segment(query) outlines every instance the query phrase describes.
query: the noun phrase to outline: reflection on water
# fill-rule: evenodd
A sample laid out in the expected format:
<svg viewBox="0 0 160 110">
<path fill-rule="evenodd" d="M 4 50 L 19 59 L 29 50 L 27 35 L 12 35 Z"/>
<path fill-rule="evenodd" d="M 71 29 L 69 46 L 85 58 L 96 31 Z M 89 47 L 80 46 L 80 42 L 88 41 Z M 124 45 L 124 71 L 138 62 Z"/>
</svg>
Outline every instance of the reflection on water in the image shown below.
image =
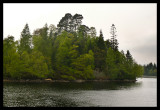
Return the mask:
<svg viewBox="0 0 160 110">
<path fill-rule="evenodd" d="M 5 82 L 4 84 L 3 93 L 3 106 L 11 107 L 18 106 L 29 106 L 33 107 L 36 106 L 62 107 L 93 106 L 156 106 L 156 79 L 152 78 L 144 78 L 134 82 L 86 82 L 80 83 L 72 82 L 62 83 L 58 82 L 48 83 L 50 82 L 44 83 L 19 83 L 15 82 L 9 83 Z"/>
</svg>

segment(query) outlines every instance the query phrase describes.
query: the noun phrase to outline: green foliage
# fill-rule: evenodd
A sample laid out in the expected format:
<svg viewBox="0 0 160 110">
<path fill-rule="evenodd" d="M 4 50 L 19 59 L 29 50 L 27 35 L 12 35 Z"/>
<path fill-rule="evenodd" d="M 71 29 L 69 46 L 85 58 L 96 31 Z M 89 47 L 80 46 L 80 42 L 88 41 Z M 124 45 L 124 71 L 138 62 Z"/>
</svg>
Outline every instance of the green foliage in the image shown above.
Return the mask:
<svg viewBox="0 0 160 110">
<path fill-rule="evenodd" d="M 103 71 L 103 70 L 105 66 L 106 53 L 105 50 L 102 50 L 96 47 L 95 49 L 94 47 L 94 52 L 95 64 L 95 68 L 101 70 L 99 71 Z"/>
<path fill-rule="evenodd" d="M 105 71 L 106 75 L 111 79 L 116 79 L 118 72 L 118 70 L 116 62 L 116 55 L 114 51 L 110 48 L 109 48 L 107 53 L 106 62 L 106 66 L 107 64 Z"/>
<path fill-rule="evenodd" d="M 16 46 L 16 42 L 14 42 L 14 37 L 12 36 L 8 36 L 8 38 L 5 38 L 3 41 L 3 74 L 4 78 L 10 78 L 14 76 L 14 75 L 19 76 L 17 73 L 16 75 L 17 69 L 16 69 L 19 65 L 19 56 L 17 52 L 16 53 L 17 48 Z"/>
<path fill-rule="evenodd" d="M 111 47 L 110 49 L 109 47 L 106 60 L 106 67 L 105 72 L 107 76 L 111 79 L 122 79 L 120 80 L 127 79 L 136 79 L 136 77 L 141 77 L 143 74 L 143 67 L 140 65 L 139 65 L 131 59 L 129 59 L 126 57 L 125 56 L 123 52 L 114 51 Z"/>
<path fill-rule="evenodd" d="M 93 76 L 94 63 L 94 59 L 93 55 L 94 55 L 92 51 L 91 49 L 88 54 L 79 55 L 81 56 L 79 57 L 73 61 L 71 65 L 72 65 L 72 68 L 74 68 L 75 74 L 78 79 L 82 79 L 80 78 L 85 79 L 91 79 L 95 76 Z"/>
<path fill-rule="evenodd" d="M 98 38 L 96 35 L 96 31 L 94 27 L 89 27 L 85 25 L 81 25 L 83 16 L 79 14 L 75 14 L 73 17 L 70 13 L 67 13 L 60 21 L 56 28 L 54 25 L 47 26 L 47 24 L 43 27 L 35 30 L 30 36 L 29 27 L 27 23 L 21 33 L 21 39 L 18 41 L 14 41 L 14 36 L 9 36 L 3 40 L 3 74 L 4 78 L 15 79 L 43 79 L 47 78 L 58 79 L 70 80 L 83 79 L 87 80 L 98 79 L 136 79 L 136 77 L 140 77 L 143 75 L 143 71 L 149 75 L 153 75 L 157 72 L 156 65 L 150 64 L 143 68 L 140 64 L 139 66 L 134 60 L 128 49 L 125 55 L 123 51 L 121 52 L 118 51 L 118 42 L 115 36 L 116 31 L 114 25 L 112 25 L 111 32 L 112 36 L 111 40 L 104 41 L 102 31 L 100 31 L 100 35 Z"/>
<path fill-rule="evenodd" d="M 69 80 L 72 81 L 76 79 L 72 76 L 62 75 L 61 75 L 61 78 L 65 80 Z"/>
<path fill-rule="evenodd" d="M 9 37 L 3 41 L 4 48 L 3 61 L 4 61 L 3 65 L 4 71 L 3 69 L 4 78 L 22 79 L 29 79 L 42 78 L 46 78 L 50 72 L 51 75 L 54 71 L 50 70 L 48 70 L 48 66 L 47 63 L 49 64 L 49 62 L 47 62 L 46 61 L 44 56 L 39 52 L 34 50 L 30 53 L 26 52 L 28 51 L 23 51 L 21 54 L 21 55 L 15 50 L 17 50 L 16 46 L 16 42 L 14 42 L 12 38 L 12 40 L 10 40 L 11 38 Z"/>
<path fill-rule="evenodd" d="M 100 36 L 95 39 L 94 38 L 94 43 L 95 41 L 96 45 L 95 44 L 93 49 L 94 53 L 95 63 L 95 68 L 99 70 L 99 71 L 103 71 L 105 67 L 105 61 L 107 52 L 107 48 L 104 41 L 102 31 L 100 31 Z"/>
<path fill-rule="evenodd" d="M 103 35 L 102 31 L 100 31 L 100 34 L 97 44 L 97 46 L 100 48 L 98 49 L 105 50 L 105 41 L 104 43 Z"/>
<path fill-rule="evenodd" d="M 26 24 L 22 32 L 21 31 L 21 36 L 20 43 L 19 50 L 18 50 L 20 54 L 24 52 L 22 51 L 27 51 L 29 54 L 31 51 L 31 42 L 32 36 L 30 34 L 29 28 L 28 24 Z"/>
<path fill-rule="evenodd" d="M 70 60 L 71 56 L 72 58 L 76 56 L 77 53 L 76 50 L 73 49 L 76 48 L 75 44 L 73 48 L 72 45 L 72 40 L 73 36 L 72 34 L 68 34 L 68 33 L 64 31 L 60 36 L 59 35 L 55 42 L 57 44 L 59 44 L 55 47 L 57 48 L 56 59 L 56 63 L 59 65 L 65 65 L 69 66 L 71 62 L 71 58 Z M 71 55 L 72 53 L 74 54 L 72 55 Z M 76 52 L 74 53 L 72 52 Z"/>
<path fill-rule="evenodd" d="M 143 73 L 144 73 L 144 69 L 143 66 L 139 65 L 135 63 L 134 62 L 133 72 L 135 75 L 135 77 L 142 77 Z"/>
<path fill-rule="evenodd" d="M 37 51 L 33 51 L 30 57 L 31 61 L 30 62 L 30 66 L 32 67 L 30 67 L 33 73 L 32 72 L 33 76 L 34 76 L 38 78 L 47 78 L 48 74 L 49 74 L 49 70 L 47 64 L 45 60 L 45 58 L 42 54 L 42 53 Z"/>
<path fill-rule="evenodd" d="M 144 68 L 144 75 L 151 76 L 157 76 L 157 67 L 155 63 L 153 65 L 152 63 L 152 62 L 148 64 L 143 66 Z"/>
<path fill-rule="evenodd" d="M 41 30 L 40 28 L 41 32 L 40 30 L 40 35 L 34 35 L 33 38 L 32 43 L 33 41 L 34 49 L 38 51 L 39 51 L 45 56 L 46 56 L 50 57 L 52 54 L 52 39 L 48 38 L 50 37 L 46 35 L 49 35 L 46 33 L 48 29 L 47 27 L 43 27 Z"/>
</svg>

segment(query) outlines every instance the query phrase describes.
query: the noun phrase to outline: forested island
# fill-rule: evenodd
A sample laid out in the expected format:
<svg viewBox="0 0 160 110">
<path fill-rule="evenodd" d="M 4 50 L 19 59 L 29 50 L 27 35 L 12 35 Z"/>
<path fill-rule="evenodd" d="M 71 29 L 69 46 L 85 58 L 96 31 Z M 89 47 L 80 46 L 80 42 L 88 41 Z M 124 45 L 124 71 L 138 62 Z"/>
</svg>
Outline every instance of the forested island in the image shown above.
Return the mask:
<svg viewBox="0 0 160 110">
<path fill-rule="evenodd" d="M 118 42 L 116 34 L 116 28 L 114 24 L 111 25 L 111 34 L 109 39 L 105 40 L 101 29 L 99 35 L 100 36 L 96 36 L 96 31 L 95 27 L 89 27 L 85 25 L 82 25 L 82 21 L 83 17 L 81 14 L 76 14 L 72 16 L 70 13 L 66 13 L 64 17 L 58 23 L 57 27 L 52 24 L 48 27 L 47 23 L 41 28 L 34 30 L 33 34 L 30 33 L 28 24 L 25 25 L 23 31 L 22 29 L 20 40 L 15 41 L 13 36 L 9 36 L 3 39 L 3 79 L 12 79 L 16 80 L 25 79 L 38 79 L 67 80 L 71 81 L 78 80 L 101 80 L 99 79 L 108 80 L 134 80 L 138 77 L 143 76 L 144 70 L 143 66 L 137 63 L 133 58 L 129 50 L 125 53 L 122 49 L 121 52 L 118 48 Z"/>
</svg>

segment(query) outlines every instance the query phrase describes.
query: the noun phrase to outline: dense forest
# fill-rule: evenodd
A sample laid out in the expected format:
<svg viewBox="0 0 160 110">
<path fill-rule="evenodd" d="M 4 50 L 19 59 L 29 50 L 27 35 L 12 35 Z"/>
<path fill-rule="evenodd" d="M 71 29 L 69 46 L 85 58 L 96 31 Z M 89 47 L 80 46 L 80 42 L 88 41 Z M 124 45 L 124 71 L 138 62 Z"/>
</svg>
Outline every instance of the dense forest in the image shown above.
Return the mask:
<svg viewBox="0 0 160 110">
<path fill-rule="evenodd" d="M 152 62 L 146 65 L 144 65 L 144 75 L 149 76 L 157 76 L 157 65 L 155 64 L 156 63 L 152 64 Z"/>
<path fill-rule="evenodd" d="M 30 33 L 28 24 L 25 25 L 23 31 L 22 29 L 20 40 L 15 41 L 13 36 L 9 36 L 3 39 L 3 79 L 43 79 L 47 78 L 56 79 L 73 80 L 82 79 L 86 80 L 99 79 L 121 80 L 125 79 L 134 80 L 138 77 L 142 76 L 144 71 L 142 66 L 136 63 L 128 49 L 126 53 L 123 50 L 119 51 L 118 46 L 118 42 L 116 32 L 116 28 L 114 24 L 111 25 L 111 31 L 108 39 L 105 40 L 101 29 L 99 35 L 100 36 L 96 36 L 96 31 L 95 27 L 89 27 L 85 25 L 82 25 L 82 21 L 83 17 L 81 14 L 75 14 L 73 17 L 70 13 L 66 13 L 64 17 L 58 23 L 57 27 L 52 24 L 48 27 L 47 23 L 41 28 L 34 30 L 33 34 Z"/>
</svg>

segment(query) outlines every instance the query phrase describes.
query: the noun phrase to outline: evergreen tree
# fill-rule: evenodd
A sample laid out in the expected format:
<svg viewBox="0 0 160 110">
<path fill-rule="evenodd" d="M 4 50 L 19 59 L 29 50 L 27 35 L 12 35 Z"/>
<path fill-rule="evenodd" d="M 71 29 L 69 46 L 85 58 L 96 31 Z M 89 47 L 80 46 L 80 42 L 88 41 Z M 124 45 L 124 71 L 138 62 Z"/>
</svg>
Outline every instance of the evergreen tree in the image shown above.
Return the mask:
<svg viewBox="0 0 160 110">
<path fill-rule="evenodd" d="M 105 41 L 104 41 L 106 46 L 106 50 L 107 50 L 111 47 L 112 47 L 110 40 L 109 39 Z"/>
<path fill-rule="evenodd" d="M 75 14 L 73 17 L 70 13 L 66 13 L 64 17 L 62 17 L 62 18 L 57 26 L 58 30 L 58 35 L 62 33 L 64 31 L 71 32 L 69 33 L 77 32 L 78 28 L 81 26 L 83 17 L 81 14 Z"/>
<path fill-rule="evenodd" d="M 106 46 L 105 48 L 105 43 L 103 38 L 103 34 L 101 30 L 100 31 L 100 35 L 97 39 L 97 47 L 94 48 L 94 52 L 95 62 L 95 68 L 100 71 L 104 71 L 103 70 L 105 66 L 106 52 L 105 50 Z"/>
<path fill-rule="evenodd" d="M 26 24 L 22 32 L 21 33 L 20 44 L 19 48 L 19 52 L 21 55 L 23 51 L 27 51 L 29 54 L 31 51 L 31 39 L 32 35 L 31 37 L 28 24 Z"/>
<path fill-rule="evenodd" d="M 89 30 L 88 26 L 84 25 L 82 25 L 78 28 L 77 35 L 77 45 L 79 46 L 78 49 L 79 53 L 82 54 L 87 53 L 87 48 L 86 45 L 87 47 L 87 42 L 88 36 L 87 38 L 88 35 L 87 34 Z"/>
<path fill-rule="evenodd" d="M 47 23 L 46 23 L 42 29 L 41 28 L 40 34 L 43 39 L 46 40 L 48 39 L 48 28 L 49 30 Z"/>
<path fill-rule="evenodd" d="M 74 30 L 76 33 L 78 29 L 82 23 L 83 16 L 80 14 L 75 14 L 73 17 L 73 24 Z"/>
<path fill-rule="evenodd" d="M 57 26 L 58 28 L 58 34 L 59 34 L 63 31 L 71 32 L 72 28 L 71 30 L 72 24 L 72 15 L 70 13 L 66 13 L 64 17 L 62 17 L 62 18 Z"/>
<path fill-rule="evenodd" d="M 111 43 L 112 49 L 117 50 L 118 50 L 118 44 L 119 44 L 117 39 L 116 38 L 117 35 L 116 34 L 117 30 L 116 32 L 116 28 L 114 24 L 112 24 L 111 29 L 111 33 L 110 31 L 111 35 L 111 41 L 110 39 Z"/>
<path fill-rule="evenodd" d="M 100 49 L 105 50 L 105 43 L 103 38 L 103 34 L 101 30 L 100 31 L 100 35 L 98 40 L 98 44 L 97 44 L 99 48 Z"/>
<path fill-rule="evenodd" d="M 129 61 L 133 62 L 133 60 L 132 56 L 129 51 L 128 49 L 126 55 L 127 61 Z"/>
<path fill-rule="evenodd" d="M 154 64 L 151 62 L 148 64 L 143 66 L 144 68 L 144 75 L 152 76 L 156 76 L 157 74 L 157 67 L 155 63 Z"/>
</svg>

